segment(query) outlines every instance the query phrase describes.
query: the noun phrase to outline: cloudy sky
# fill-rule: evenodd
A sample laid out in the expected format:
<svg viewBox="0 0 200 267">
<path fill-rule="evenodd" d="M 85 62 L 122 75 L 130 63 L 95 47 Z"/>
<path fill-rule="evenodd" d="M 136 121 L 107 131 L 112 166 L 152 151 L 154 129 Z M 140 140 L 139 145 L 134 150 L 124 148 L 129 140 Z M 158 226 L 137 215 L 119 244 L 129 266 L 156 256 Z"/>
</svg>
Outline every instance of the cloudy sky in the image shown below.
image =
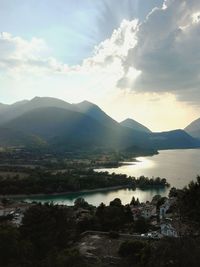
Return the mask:
<svg viewBox="0 0 200 267">
<path fill-rule="evenodd" d="M 115 119 L 119 121 L 129 117 L 137 120 L 155 131 L 183 128 L 189 123 L 200 116 L 200 89 L 200 0 L 194 0 L 122 0 L 19 0 L 0 0 L 0 102 L 11 103 L 24 99 L 30 99 L 36 96 L 48 96 L 60 98 L 72 103 L 76 103 L 86 99 L 97 104 Z"/>
</svg>

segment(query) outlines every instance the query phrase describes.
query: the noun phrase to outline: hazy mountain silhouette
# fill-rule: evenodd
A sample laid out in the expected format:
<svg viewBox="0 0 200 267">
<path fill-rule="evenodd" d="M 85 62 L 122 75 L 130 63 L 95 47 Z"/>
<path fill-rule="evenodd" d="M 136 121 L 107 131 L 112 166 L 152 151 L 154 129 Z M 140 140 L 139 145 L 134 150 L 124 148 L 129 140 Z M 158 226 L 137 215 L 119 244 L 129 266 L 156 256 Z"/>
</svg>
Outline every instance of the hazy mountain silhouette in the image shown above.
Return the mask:
<svg viewBox="0 0 200 267">
<path fill-rule="evenodd" d="M 27 112 L 40 108 L 49 107 L 56 107 L 65 108 L 68 109 L 72 105 L 62 100 L 56 99 L 57 98 L 43 97 L 36 97 L 31 100 L 30 101 L 26 100 L 18 102 L 12 105 L 7 105 L 6 109 L 3 110 L 0 115 L 0 124 L 2 124 L 4 123 L 20 116 Z"/>
<path fill-rule="evenodd" d="M 152 133 L 150 138 L 151 144 L 151 146 L 155 148 L 156 149 L 170 149 L 189 148 L 200 147 L 200 142 L 192 137 L 183 130 L 177 129 L 179 130 L 175 130 L 164 132 L 156 133 Z"/>
<path fill-rule="evenodd" d="M 187 126 L 184 130 L 193 137 L 195 138 L 199 138 L 200 140 L 200 118 L 199 118 L 195 120 Z"/>
<path fill-rule="evenodd" d="M 9 128 L 6 128 L 0 127 L 0 145 L 1 147 L 12 146 L 20 146 L 33 147 L 37 148 L 38 147 L 45 146 L 46 144 L 46 142 L 39 137 L 31 134 L 26 134 L 25 132 Z"/>
<path fill-rule="evenodd" d="M 7 105 L 0 103 L 0 112 L 5 111 L 7 107 Z"/>
<path fill-rule="evenodd" d="M 120 124 L 110 117 L 96 105 L 87 101 L 84 101 L 78 104 L 70 104 L 62 100 L 46 97 L 36 97 L 29 101 L 23 101 L 10 105 L 3 106 L 0 110 L 0 119 L 2 127 L 13 129 L 13 139 L 15 130 L 25 133 L 23 138 L 27 140 L 28 136 L 34 135 L 44 140 L 51 146 L 64 147 L 62 148 L 73 147 L 98 147 L 122 149 L 137 146 L 143 149 L 150 148 L 162 149 L 173 148 L 186 148 L 199 146 L 199 142 L 186 133 L 182 130 L 178 130 L 158 133 L 151 133 L 149 129 L 137 122 L 130 119 Z"/>
<path fill-rule="evenodd" d="M 145 134 L 142 136 L 136 132 L 136 133 L 116 123 L 114 127 L 111 125 L 107 126 L 92 118 L 84 114 L 70 110 L 52 107 L 32 110 L 6 123 L 5 126 L 9 128 L 20 130 L 28 134 L 32 134 L 37 135 L 44 139 L 51 144 L 58 145 L 99 147 L 97 146 L 112 148 L 110 147 L 123 148 L 139 143 L 144 144 L 147 137 Z"/>
<path fill-rule="evenodd" d="M 129 118 L 125 120 L 120 123 L 123 126 L 128 127 L 134 130 L 140 131 L 142 132 L 151 133 L 151 131 L 146 127 L 140 123 L 132 119 Z"/>
<path fill-rule="evenodd" d="M 83 102 L 76 104 L 74 104 L 75 110 L 76 110 L 89 116 L 103 124 L 110 127 L 118 125 L 118 122 L 117 122 L 109 116 L 101 109 L 96 105 L 92 103 L 87 101 L 83 101 Z"/>
</svg>

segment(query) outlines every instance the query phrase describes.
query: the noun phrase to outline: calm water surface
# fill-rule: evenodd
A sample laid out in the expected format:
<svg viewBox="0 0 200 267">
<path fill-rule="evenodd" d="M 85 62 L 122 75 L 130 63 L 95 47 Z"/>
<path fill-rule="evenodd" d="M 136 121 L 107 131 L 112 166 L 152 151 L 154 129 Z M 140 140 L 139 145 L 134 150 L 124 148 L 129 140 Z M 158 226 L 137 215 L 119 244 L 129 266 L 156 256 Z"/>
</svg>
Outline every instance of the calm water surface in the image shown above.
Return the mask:
<svg viewBox="0 0 200 267">
<path fill-rule="evenodd" d="M 121 173 L 137 177 L 144 175 L 150 178 L 153 177 L 157 177 L 166 178 L 170 185 L 179 188 L 181 188 L 188 184 L 191 180 L 195 180 L 197 175 L 200 174 L 200 149 L 191 149 L 185 150 L 168 150 L 160 151 L 159 154 L 151 157 L 141 157 L 137 158 L 138 162 L 129 162 L 130 165 L 124 165 L 118 168 L 100 169 L 96 171 L 107 171 L 110 173 Z M 133 196 L 140 199 L 140 201 L 144 201 L 151 200 L 155 194 L 160 194 L 164 196 L 168 194 L 169 189 L 145 190 L 135 189 L 137 190 L 123 189 L 118 190 L 82 193 L 77 193 L 69 194 L 65 196 L 49 196 L 33 198 L 26 198 L 25 201 L 31 201 L 35 200 L 41 202 L 52 201 L 55 203 L 60 204 L 73 205 L 75 199 L 79 197 L 84 197 L 87 202 L 96 206 L 103 202 L 108 205 L 111 200 L 117 197 L 121 199 L 123 204 L 126 204 L 130 202 Z"/>
</svg>

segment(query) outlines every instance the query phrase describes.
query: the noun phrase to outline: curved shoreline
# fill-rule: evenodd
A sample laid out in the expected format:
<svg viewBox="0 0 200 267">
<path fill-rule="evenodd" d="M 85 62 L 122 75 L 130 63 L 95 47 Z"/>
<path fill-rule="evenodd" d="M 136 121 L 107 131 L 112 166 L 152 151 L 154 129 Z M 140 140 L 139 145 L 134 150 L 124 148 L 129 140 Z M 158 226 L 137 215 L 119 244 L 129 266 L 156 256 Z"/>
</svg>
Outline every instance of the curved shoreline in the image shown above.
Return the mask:
<svg viewBox="0 0 200 267">
<path fill-rule="evenodd" d="M 69 191 L 57 193 L 47 193 L 29 194 L 14 194 L 0 195 L 0 198 L 17 199 L 15 200 L 20 199 L 22 200 L 28 198 L 48 197 L 51 196 L 66 196 L 75 194 L 90 193 L 94 193 L 108 191 L 112 191 L 120 189 L 128 189 L 128 188 L 134 191 L 138 188 L 138 189 L 143 190 L 155 189 L 162 188 L 169 188 L 170 186 L 171 185 L 162 187 L 158 186 L 151 187 L 153 186 L 139 187 L 132 187 L 129 185 L 125 185 L 127 186 L 115 186 L 103 188 L 89 189 L 85 190 L 73 191 Z"/>
<path fill-rule="evenodd" d="M 131 188 L 129 189 L 135 190 L 136 188 L 129 187 L 131 186 L 129 185 L 123 186 L 116 186 L 101 188 L 92 189 L 88 189 L 77 191 L 70 191 L 58 193 L 48 193 L 30 194 L 14 194 L 0 195 L 0 198 L 9 198 L 13 199 L 28 198 L 40 197 L 53 196 L 61 196 L 80 193 L 88 193 L 104 191 L 110 191 L 120 189 Z"/>
</svg>

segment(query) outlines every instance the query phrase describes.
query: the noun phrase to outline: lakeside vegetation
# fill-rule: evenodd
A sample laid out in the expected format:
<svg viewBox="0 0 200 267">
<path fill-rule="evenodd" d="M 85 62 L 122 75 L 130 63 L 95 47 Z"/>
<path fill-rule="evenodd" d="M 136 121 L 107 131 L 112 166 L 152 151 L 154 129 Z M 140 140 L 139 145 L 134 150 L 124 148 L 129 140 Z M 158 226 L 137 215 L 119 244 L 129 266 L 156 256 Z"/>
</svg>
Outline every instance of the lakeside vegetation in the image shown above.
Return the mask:
<svg viewBox="0 0 200 267">
<path fill-rule="evenodd" d="M 136 147 L 129 149 L 124 150 L 104 149 L 83 150 L 79 149 L 79 150 L 59 151 L 54 151 L 47 149 L 29 149 L 21 147 L 12 147 L 2 148 L 0 146 L 0 155 L 1 163 L 0 168 L 4 167 L 14 168 L 18 166 L 24 166 L 41 167 L 51 169 L 55 169 L 79 167 L 92 167 L 96 168 L 101 167 L 117 167 L 121 165 L 121 162 L 128 161 L 134 161 L 135 158 L 141 156 L 149 156 L 154 155 L 159 153 L 155 150 L 149 149 L 145 149 L 141 150 Z"/>
<path fill-rule="evenodd" d="M 174 188 L 171 188 L 170 192 L 170 196 L 175 197 L 178 199 L 178 208 L 179 208 L 182 219 L 186 221 L 196 225 L 198 229 L 200 226 L 200 176 L 197 176 L 197 177 L 196 181 L 192 181 L 184 188 L 182 190 Z"/>
<path fill-rule="evenodd" d="M 162 187 L 169 186 L 165 178 L 149 178 L 142 176 L 136 179 L 135 177 L 129 177 L 123 174 L 110 174 L 107 172 L 96 172 L 92 169 L 72 169 L 60 171 L 48 171 L 40 169 L 29 169 L 28 174 L 22 176 L 18 175 L 10 176 L 0 176 L 0 195 L 41 194 L 63 193 L 66 192 L 75 192 L 83 190 L 91 190 L 101 188 L 107 188 L 119 186 L 124 187 L 129 187 L 133 189 L 137 188 Z"/>
<path fill-rule="evenodd" d="M 0 195 L 17 195 L 50 194 L 58 194 L 72 192 L 119 187 L 124 188 L 128 187 L 133 189 L 138 188 L 144 188 L 165 187 L 169 186 L 165 178 L 150 178 L 142 176 L 138 178 L 133 177 L 129 177 L 123 174 L 110 174 L 107 172 L 95 172 L 94 169 L 102 167 L 118 167 L 125 161 L 135 161 L 134 157 L 139 155 L 152 154 L 156 153 L 156 151 L 148 150 L 141 150 L 135 147 L 129 151 L 105 150 L 97 149 L 85 151 L 85 150 L 62 152 L 50 151 L 39 150 L 19 148 L 12 147 L 0 151 L 0 157 L 1 161 L 0 168 Z"/>
</svg>

